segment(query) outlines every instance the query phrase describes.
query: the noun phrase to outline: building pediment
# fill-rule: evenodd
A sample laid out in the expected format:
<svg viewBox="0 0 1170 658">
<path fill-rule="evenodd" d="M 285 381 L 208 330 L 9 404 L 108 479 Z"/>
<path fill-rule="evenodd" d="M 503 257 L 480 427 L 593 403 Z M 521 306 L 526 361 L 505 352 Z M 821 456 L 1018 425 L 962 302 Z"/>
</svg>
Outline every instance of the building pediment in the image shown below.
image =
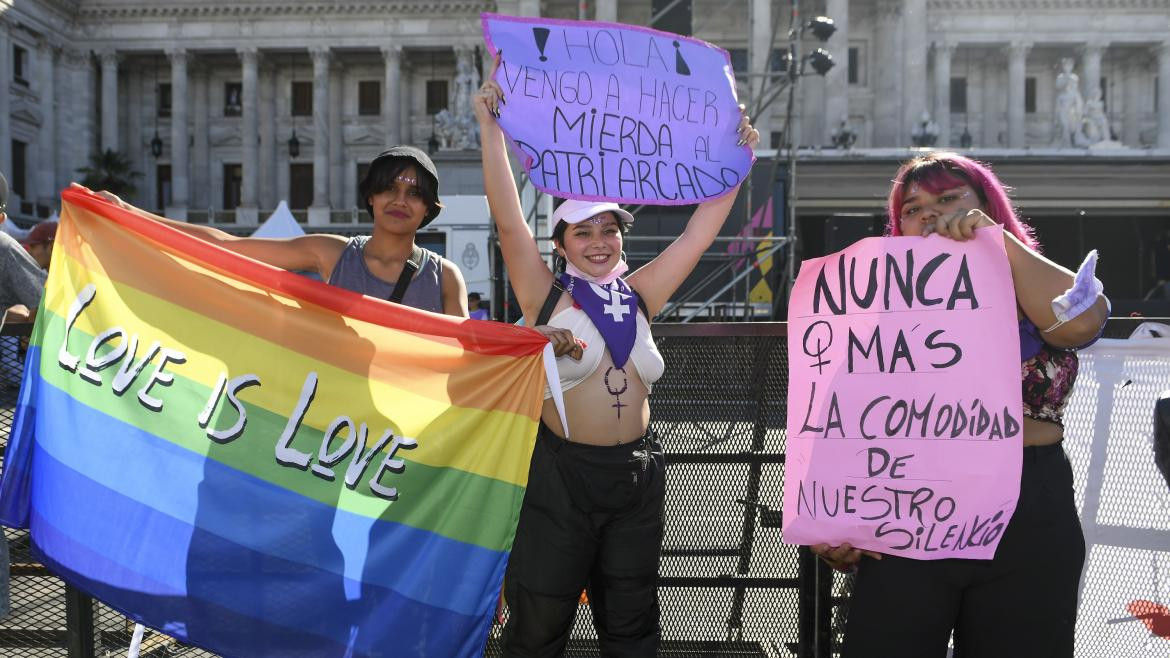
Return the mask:
<svg viewBox="0 0 1170 658">
<path fill-rule="evenodd" d="M 233 126 L 217 125 L 210 127 L 208 137 L 210 145 L 214 147 L 229 146 L 240 146 L 241 140 L 240 130 Z"/>
<path fill-rule="evenodd" d="M 416 2 L 401 0 L 388 2 L 357 1 L 349 2 L 306 2 L 302 3 L 272 2 L 211 3 L 201 2 L 186 2 L 129 4 L 124 2 L 82 2 L 77 16 L 84 21 L 99 21 L 139 19 L 264 18 L 359 16 L 366 17 L 437 16 L 470 15 L 477 16 L 480 12 L 495 10 L 495 2 L 441 1 Z"/>
<path fill-rule="evenodd" d="M 347 125 L 344 129 L 344 142 L 351 145 L 379 145 L 384 143 L 384 136 L 380 127 L 371 125 Z"/>
<path fill-rule="evenodd" d="M 1077 10 L 1097 13 L 1105 11 L 1122 10 L 1170 10 L 1170 0 L 927 0 L 928 11 L 950 12 L 957 11 L 980 12 L 1015 12 L 1026 11 L 1030 12 L 1050 10 Z"/>
<path fill-rule="evenodd" d="M 26 123 L 35 126 L 40 126 L 43 119 L 43 115 L 39 108 L 35 105 L 24 102 L 12 102 L 10 115 L 12 121 Z"/>
</svg>

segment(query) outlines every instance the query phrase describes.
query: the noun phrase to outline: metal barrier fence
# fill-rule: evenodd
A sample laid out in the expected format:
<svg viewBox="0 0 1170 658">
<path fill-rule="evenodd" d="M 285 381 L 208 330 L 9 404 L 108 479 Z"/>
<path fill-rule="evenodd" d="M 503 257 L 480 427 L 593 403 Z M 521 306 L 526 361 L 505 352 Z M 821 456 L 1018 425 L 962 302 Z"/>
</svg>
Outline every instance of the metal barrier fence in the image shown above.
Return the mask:
<svg viewBox="0 0 1170 658">
<path fill-rule="evenodd" d="M 651 397 L 652 427 L 662 439 L 668 464 L 666 528 L 660 579 L 664 656 L 750 656 L 828 658 L 839 653 L 852 578 L 832 572 L 806 550 L 783 544 L 780 533 L 787 381 L 786 325 L 782 323 L 736 323 L 728 324 L 658 324 L 654 333 L 667 366 Z M 133 625 L 117 612 L 65 585 L 31 558 L 27 531 L 4 529 L 9 544 L 10 612 L 0 620 L 0 656 L 90 658 L 126 655 Z M 6 445 L 22 371 L 21 336 L 27 336 L 28 326 L 6 326 L 0 333 L 0 449 Z M 145 657 L 215 658 L 213 653 L 181 644 L 163 634 L 148 632 L 140 654 Z M 599 656 L 588 609 L 581 606 L 567 656 Z M 1106 336 L 1126 337 L 1138 320 L 1111 319 Z M 500 656 L 499 625 L 490 634 L 486 656 Z"/>
</svg>

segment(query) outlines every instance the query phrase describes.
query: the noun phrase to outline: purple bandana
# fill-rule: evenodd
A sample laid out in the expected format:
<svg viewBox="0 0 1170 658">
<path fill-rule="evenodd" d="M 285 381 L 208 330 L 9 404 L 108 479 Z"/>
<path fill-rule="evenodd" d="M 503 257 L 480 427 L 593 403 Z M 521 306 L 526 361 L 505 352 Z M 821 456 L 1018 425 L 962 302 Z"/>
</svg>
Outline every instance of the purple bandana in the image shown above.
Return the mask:
<svg viewBox="0 0 1170 658">
<path fill-rule="evenodd" d="M 581 307 L 600 333 L 610 352 L 615 367 L 620 369 L 624 367 L 633 348 L 637 332 L 636 317 L 638 310 L 638 296 L 621 277 L 608 284 L 592 283 L 562 272 L 558 278 L 577 305 Z"/>
</svg>

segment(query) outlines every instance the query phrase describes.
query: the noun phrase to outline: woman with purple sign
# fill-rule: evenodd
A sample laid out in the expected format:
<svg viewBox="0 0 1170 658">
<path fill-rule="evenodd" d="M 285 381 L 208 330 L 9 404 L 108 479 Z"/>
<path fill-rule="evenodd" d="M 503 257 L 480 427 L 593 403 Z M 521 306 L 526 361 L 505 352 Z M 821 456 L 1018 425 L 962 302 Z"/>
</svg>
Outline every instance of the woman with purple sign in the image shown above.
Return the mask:
<svg viewBox="0 0 1170 658">
<path fill-rule="evenodd" d="M 1073 495 L 1071 466 L 1063 450 L 1063 414 L 1079 367 L 1075 349 L 1089 345 L 1100 335 L 1110 307 L 1094 274 L 1097 253 L 1092 251 L 1075 274 L 1042 256 L 1031 228 L 1018 217 L 1002 184 L 987 166 L 957 154 L 939 152 L 917 157 L 900 168 L 888 198 L 889 236 L 938 236 L 958 241 L 971 240 L 978 228 L 1001 225 L 1017 298 L 1022 372 L 1024 456 L 1018 503 L 992 560 L 943 559 L 917 560 L 859 550 L 847 544 L 812 546 L 812 550 L 836 570 L 858 570 L 845 635 L 845 657 L 945 656 L 953 631 L 956 655 L 966 658 L 1072 656 L 1079 581 L 1085 556 L 1085 544 Z"/>
<path fill-rule="evenodd" d="M 493 80 L 495 69 L 472 104 L 481 130 L 485 188 L 515 292 L 527 324 L 556 326 L 550 337 L 554 344 L 578 342 L 581 350 L 557 360 L 567 427 L 547 392 L 526 493 L 504 583 L 510 614 L 503 636 L 506 656 L 558 656 L 564 651 L 583 587 L 587 591 L 603 656 L 654 656 L 660 639 L 657 582 L 664 510 L 664 465 L 661 447 L 648 431 L 650 386 L 663 374 L 664 363 L 651 337 L 650 322 L 690 273 L 726 221 L 737 191 L 698 205 L 681 236 L 652 261 L 627 276 L 622 237 L 635 218 L 612 202 L 567 200 L 555 210 L 553 240 L 558 266 L 555 273 L 546 265 L 524 219 L 501 128 L 495 120 L 506 107 L 502 88 Z M 751 149 L 760 137 L 744 116 L 737 124 L 739 143 Z"/>
</svg>

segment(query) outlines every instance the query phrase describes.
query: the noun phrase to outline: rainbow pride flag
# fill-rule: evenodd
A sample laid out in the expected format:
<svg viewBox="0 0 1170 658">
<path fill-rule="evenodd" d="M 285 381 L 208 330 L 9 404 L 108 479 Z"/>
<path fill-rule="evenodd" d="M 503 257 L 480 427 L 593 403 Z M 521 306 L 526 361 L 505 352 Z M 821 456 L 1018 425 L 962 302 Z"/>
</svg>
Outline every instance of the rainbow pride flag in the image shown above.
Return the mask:
<svg viewBox="0 0 1170 658">
<path fill-rule="evenodd" d="M 482 656 L 523 498 L 545 382 L 543 337 L 529 329 L 429 314 L 341 290 L 243 258 L 109 203 L 84 190 L 66 190 L 48 285 L 36 323 L 0 488 L 0 523 L 30 529 L 35 555 L 63 579 L 147 626 L 230 657 Z"/>
</svg>

